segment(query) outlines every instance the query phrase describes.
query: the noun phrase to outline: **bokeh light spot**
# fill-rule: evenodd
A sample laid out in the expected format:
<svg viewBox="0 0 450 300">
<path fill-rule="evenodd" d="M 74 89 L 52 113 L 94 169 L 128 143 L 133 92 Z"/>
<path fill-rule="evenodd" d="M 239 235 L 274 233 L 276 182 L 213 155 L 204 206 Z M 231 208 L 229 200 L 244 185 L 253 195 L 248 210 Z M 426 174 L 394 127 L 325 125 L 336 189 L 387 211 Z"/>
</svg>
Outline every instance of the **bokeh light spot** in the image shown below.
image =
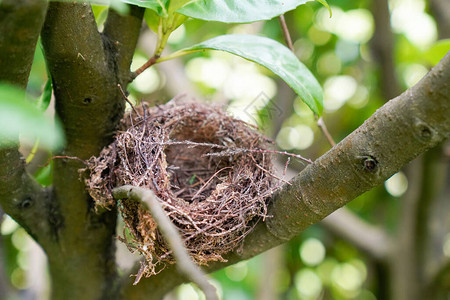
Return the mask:
<svg viewBox="0 0 450 300">
<path fill-rule="evenodd" d="M 230 280 L 238 282 L 238 281 L 242 281 L 246 276 L 248 272 L 248 268 L 247 261 L 244 261 L 228 267 L 225 269 L 225 273 Z"/>
<path fill-rule="evenodd" d="M 412 87 L 414 85 L 427 74 L 428 70 L 427 68 L 422 65 L 418 64 L 409 64 L 411 65 L 406 66 L 404 70 L 403 71 L 403 78 L 408 87 Z"/>
<path fill-rule="evenodd" d="M 296 149 L 301 150 L 305 149 L 312 145 L 314 138 L 314 133 L 310 127 L 306 125 L 301 124 L 294 127 L 283 127 L 280 131 L 277 136 L 276 141 L 279 147 L 286 150 Z"/>
<path fill-rule="evenodd" d="M 12 273 L 10 279 L 13 286 L 18 289 L 26 289 L 28 286 L 26 279 L 26 272 L 20 268 L 16 268 Z"/>
<path fill-rule="evenodd" d="M 392 177 L 385 181 L 385 188 L 388 193 L 395 197 L 399 197 L 403 195 L 406 191 L 408 187 L 408 180 L 404 173 L 403 172 L 399 172 L 395 174 Z"/>
<path fill-rule="evenodd" d="M 333 17 L 329 19 L 329 14 L 328 9 L 324 7 L 319 10 L 316 17 L 316 21 L 320 29 L 328 31 L 337 35 L 342 39 L 359 43 L 367 42 L 372 37 L 374 28 L 374 23 L 372 14 L 366 9 L 355 9 L 344 12 L 341 8 L 333 6 L 332 5 Z"/>
<path fill-rule="evenodd" d="M 1 224 L 1 229 L 0 231 L 1 235 L 7 235 L 11 234 L 16 230 L 20 227 L 19 226 L 12 218 L 7 215 L 5 215 L 5 216 L 2 223 Z"/>
<path fill-rule="evenodd" d="M 306 265 L 311 266 L 315 266 L 319 264 L 324 260 L 326 251 L 324 246 L 321 241 L 315 238 L 309 238 L 303 242 L 299 250 L 301 259 Z"/>
<path fill-rule="evenodd" d="M 319 46 L 322 45 L 326 44 L 330 39 L 331 38 L 331 34 L 329 32 L 325 31 L 323 31 L 314 26 L 310 26 L 312 27 L 308 30 L 308 36 L 309 38 L 314 44 Z"/>
<path fill-rule="evenodd" d="M 344 263 L 339 265 L 333 270 L 332 275 L 332 281 L 342 289 L 344 293 L 358 293 L 361 286 L 364 281 L 364 274 L 360 274 L 362 273 L 353 265 L 349 263 Z"/>
<path fill-rule="evenodd" d="M 448 257 L 449 259 L 450 257 L 450 233 L 449 233 L 445 236 L 443 246 L 443 251 L 444 255 Z"/>
<path fill-rule="evenodd" d="M 29 237 L 25 230 L 22 228 L 18 228 L 12 235 L 11 239 L 12 243 L 16 249 L 18 249 L 22 251 L 27 249 L 28 244 L 29 240 L 28 241 Z"/>
<path fill-rule="evenodd" d="M 191 284 L 184 284 L 180 285 L 177 291 L 178 299 L 187 300 L 201 300 L 201 299 L 198 292 L 196 290 Z"/>
<path fill-rule="evenodd" d="M 317 299 L 320 294 L 322 290 L 322 282 L 318 275 L 313 271 L 309 269 L 303 269 L 298 272 L 295 277 L 295 286 L 300 295 L 308 299 Z"/>
<path fill-rule="evenodd" d="M 358 86 L 356 80 L 350 76 L 346 75 L 336 76 L 327 79 L 324 85 L 324 106 L 326 111 L 331 112 L 336 110 L 340 108 L 349 99 L 354 95 L 356 91 Z"/>
<path fill-rule="evenodd" d="M 401 0 L 399 1 L 393 1 L 391 16 L 391 22 L 393 30 L 398 33 L 402 33 L 415 45 L 423 49 L 430 46 L 437 38 L 437 29 L 436 24 L 432 17 L 425 13 L 425 3 L 421 0 Z"/>
<path fill-rule="evenodd" d="M 319 59 L 317 63 L 317 71 L 325 76 L 334 75 L 338 74 L 341 70 L 341 65 L 342 67 L 341 61 L 336 55 L 334 52 L 330 51 L 322 55 Z"/>
</svg>

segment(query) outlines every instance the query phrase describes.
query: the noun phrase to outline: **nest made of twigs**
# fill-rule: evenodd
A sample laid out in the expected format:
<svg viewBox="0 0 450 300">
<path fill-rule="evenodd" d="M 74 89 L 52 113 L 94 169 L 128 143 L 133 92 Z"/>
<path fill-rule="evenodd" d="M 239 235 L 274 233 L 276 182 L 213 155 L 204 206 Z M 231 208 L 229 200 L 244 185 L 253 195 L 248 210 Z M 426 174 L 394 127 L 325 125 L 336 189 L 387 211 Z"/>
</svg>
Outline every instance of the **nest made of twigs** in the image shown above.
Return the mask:
<svg viewBox="0 0 450 300">
<path fill-rule="evenodd" d="M 275 181 L 272 175 L 271 155 L 265 151 L 269 143 L 267 139 L 245 123 L 228 116 L 217 106 L 194 103 L 179 104 L 170 103 L 165 105 L 149 108 L 142 106 L 125 116 L 121 129 L 115 137 L 114 142 L 104 149 L 98 157 L 91 158 L 88 163 L 89 177 L 86 181 L 89 192 L 99 206 L 108 207 L 116 205 L 111 193 L 113 188 L 127 184 L 151 189 L 161 201 L 162 206 L 182 236 L 187 250 L 193 259 L 200 264 L 205 264 L 209 261 L 220 261 L 224 254 L 236 248 L 258 219 L 266 217 L 268 200 L 275 189 Z M 174 262 L 171 251 L 164 240 L 150 214 L 136 202 L 123 200 L 117 205 L 131 236 L 121 238 L 130 248 L 137 249 L 146 259 L 145 276 L 155 274 L 161 268 L 156 265 Z"/>
</svg>

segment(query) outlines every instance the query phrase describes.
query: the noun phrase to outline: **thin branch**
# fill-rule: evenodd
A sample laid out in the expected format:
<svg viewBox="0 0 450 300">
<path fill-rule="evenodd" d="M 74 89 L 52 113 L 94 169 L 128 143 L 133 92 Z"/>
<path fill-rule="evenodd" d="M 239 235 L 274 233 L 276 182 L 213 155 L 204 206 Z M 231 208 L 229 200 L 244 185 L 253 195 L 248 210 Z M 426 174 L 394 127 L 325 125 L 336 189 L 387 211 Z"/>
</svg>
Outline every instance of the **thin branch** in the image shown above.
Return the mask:
<svg viewBox="0 0 450 300">
<path fill-rule="evenodd" d="M 45 18 L 46 9 L 48 4 L 46 0 L 27 0 L 23 1 L 9 0 L 2 0 L 0 4 L 0 81 L 5 81 L 24 88 L 26 85 L 34 56 L 34 52 L 40 31 Z M 20 31 L 20 36 L 17 35 Z"/>
<path fill-rule="evenodd" d="M 324 135 L 331 146 L 332 147 L 334 147 L 336 144 L 333 139 L 327 128 L 327 127 L 324 121 L 323 122 L 323 117 L 318 117 L 318 119 L 316 115 L 317 123 L 318 127 L 319 127 Z"/>
<path fill-rule="evenodd" d="M 287 45 L 290 50 L 295 54 L 295 50 L 293 46 L 292 41 L 288 27 L 285 20 L 284 15 L 280 15 L 279 18 L 280 25 L 282 29 L 284 38 Z M 318 118 L 317 123 L 322 132 L 325 136 L 332 147 L 334 147 L 335 143 L 330 134 L 324 122 L 322 117 L 319 118 L 316 115 L 316 119 Z"/>
<path fill-rule="evenodd" d="M 227 262 L 212 263 L 207 267 L 207 271 L 213 271 L 254 256 L 293 238 L 306 228 L 322 219 L 366 191 L 382 183 L 406 164 L 416 157 L 450 136 L 450 84 L 450 52 L 421 81 L 401 95 L 388 102 L 356 130 L 312 164 L 307 166 L 289 185 L 285 185 L 273 198 L 268 213 L 273 216 L 264 222 L 259 222 L 236 250 L 225 257 Z M 184 280 L 176 275 L 174 268 L 167 268 L 157 276 L 145 279 L 132 291 L 130 281 L 122 282 L 121 295 L 126 299 L 137 299 L 142 295 L 152 294 L 152 299 L 157 299 L 178 284 Z M 154 293 L 158 286 L 158 294 Z"/>
<path fill-rule="evenodd" d="M 108 17 L 105 23 L 105 27 L 103 33 L 107 39 L 112 48 L 113 60 L 116 64 L 118 69 L 117 74 L 119 83 L 123 86 L 126 87 L 130 80 L 130 67 L 135 48 L 139 37 L 144 12 L 144 8 L 133 5 L 129 5 L 129 13 L 126 15 L 120 15 L 114 9 L 109 9 L 108 13 Z"/>
<path fill-rule="evenodd" d="M 130 100 L 128 98 L 122 88 L 120 84 L 117 84 L 118 87 L 122 95 L 122 96 L 126 102 L 130 105 L 134 113 L 138 116 L 139 116 L 139 114 L 136 110 L 134 106 Z"/>
<path fill-rule="evenodd" d="M 127 185 L 113 189 L 113 194 L 116 199 L 126 199 L 140 202 L 152 215 L 152 216 L 158 225 L 160 231 L 169 245 L 177 262 L 177 267 L 181 273 L 187 276 L 187 278 L 199 286 L 208 300 L 214 300 L 218 299 L 215 288 L 208 281 L 206 276 L 200 268 L 198 268 L 189 256 L 179 233 L 167 215 L 159 202 L 161 201 L 157 197 L 151 190 Z"/>
<path fill-rule="evenodd" d="M 135 71 L 131 73 L 131 81 L 133 80 L 139 75 L 147 69 L 157 63 L 157 62 L 160 57 L 159 55 L 154 55 L 145 63 Z"/>
<path fill-rule="evenodd" d="M 295 52 L 290 34 L 285 19 L 284 15 L 280 15 L 279 18 L 280 25 L 282 29 L 284 38 L 287 45 L 289 49 L 293 52 Z"/>
</svg>

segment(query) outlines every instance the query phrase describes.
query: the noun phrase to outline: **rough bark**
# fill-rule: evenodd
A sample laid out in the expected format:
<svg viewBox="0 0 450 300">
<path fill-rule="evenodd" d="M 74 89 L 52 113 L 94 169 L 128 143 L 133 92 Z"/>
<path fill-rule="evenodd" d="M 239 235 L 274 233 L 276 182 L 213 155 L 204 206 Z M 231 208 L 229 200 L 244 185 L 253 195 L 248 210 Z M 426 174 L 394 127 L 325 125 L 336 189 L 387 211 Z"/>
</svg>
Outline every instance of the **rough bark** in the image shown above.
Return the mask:
<svg viewBox="0 0 450 300">
<path fill-rule="evenodd" d="M 5 81 L 20 87 L 26 86 L 34 55 L 34 51 L 42 24 L 45 17 L 47 2 L 46 0 L 26 0 L 22 1 L 10 0 L 4 0 L 0 2 L 0 30 L 2 34 L 0 36 L 0 81 Z"/>
<path fill-rule="evenodd" d="M 291 239 L 308 226 L 320 220 L 364 192 L 381 183 L 418 155 L 448 137 L 450 130 L 449 110 L 450 102 L 450 53 L 414 88 L 389 102 L 353 133 L 307 168 L 275 195 L 269 213 L 274 217 L 256 225 L 255 229 L 235 252 L 230 254 L 227 263 L 211 264 L 206 270 L 211 271 L 253 256 Z M 137 286 L 132 286 L 133 278 L 123 277 L 116 290 L 116 266 L 113 258 L 116 211 L 95 213 L 93 203 L 79 178 L 78 169 L 83 166 L 78 162 L 65 159 L 55 161 L 54 178 L 54 189 L 44 190 L 26 173 L 24 163 L 16 147 L 0 150 L 0 203 L 3 209 L 26 229 L 43 247 L 48 255 L 55 299 L 93 299 L 121 297 L 121 299 L 157 299 L 183 280 L 172 265 L 158 275 L 144 280 Z M 57 113 L 64 123 L 68 143 L 62 154 L 84 159 L 96 154 L 109 142 L 123 111 L 123 100 L 117 88 L 118 83 L 125 85 L 129 79 L 129 66 L 141 24 L 142 10 L 133 7 L 129 16 L 119 16 L 111 11 L 103 34 L 98 32 L 90 7 L 86 4 L 51 2 L 42 35 L 47 60 L 54 83 Z M 37 39 L 45 14 L 46 1 L 18 1 L 4 0 L 0 6 L 0 31 L 8 33 L 0 37 L 0 79 L 25 87 Z M 24 33 L 17 45 L 14 41 L 18 32 Z M 22 54 L 21 59 L 13 56 L 18 53 Z M 34 17 L 23 17 L 24 12 Z"/>
<path fill-rule="evenodd" d="M 3 1 L 0 6 L 0 30 L 3 34 L 0 38 L 0 80 L 25 89 L 30 70 L 40 29 L 44 21 L 47 2 L 38 0 L 31 1 Z M 49 224 L 39 220 L 48 220 L 48 192 L 42 189 L 25 171 L 25 163 L 18 150 L 18 146 L 11 146 L 7 148 L 0 149 L 0 204 L 5 212 L 17 221 L 36 239 L 42 242 L 49 238 Z M 15 36 L 17 32 L 21 32 L 20 38 Z"/>
<path fill-rule="evenodd" d="M 123 113 L 124 102 L 117 87 L 118 82 L 126 86 L 128 79 L 129 67 L 139 33 L 143 12 L 141 8 L 133 8 L 129 16 L 118 16 L 111 12 L 107 25 L 118 30 L 108 30 L 102 37 L 99 33 L 90 8 L 87 4 L 59 3 L 51 2 L 42 34 L 48 65 L 53 77 L 57 114 L 63 121 L 68 142 L 63 154 L 85 159 L 98 153 L 110 140 L 113 132 Z M 116 273 L 114 258 L 114 236 L 116 216 L 115 212 L 95 213 L 92 208 L 92 201 L 88 196 L 78 174 L 79 162 L 60 160 L 55 163 L 53 190 L 44 190 L 26 173 L 23 159 L 15 146 L 0 150 L 0 202 L 4 210 L 26 229 L 48 254 L 53 287 L 53 299 L 97 299 L 109 296 Z M 34 53 L 36 42 L 43 24 L 48 1 L 3 1 L 0 7 L 1 24 L 0 78 L 24 88 L 26 84 Z"/>
<path fill-rule="evenodd" d="M 450 116 L 448 112 L 450 108 L 450 52 L 438 64 L 416 85 L 387 103 L 370 117 L 367 121 L 328 152 L 306 168 L 295 178 L 291 181 L 291 185 L 285 185 L 273 198 L 269 213 L 273 217 L 257 224 L 255 228 L 245 239 L 242 246 L 228 256 L 228 263 L 211 264 L 207 269 L 212 271 L 241 260 L 249 258 L 291 239 L 307 227 L 319 221 L 361 194 L 378 185 L 400 170 L 400 168 L 422 153 L 450 136 Z M 169 267 L 157 276 L 142 280 L 139 285 L 132 287 L 132 280 L 124 278 L 120 296 L 125 299 L 149 299 L 147 295 L 152 294 L 151 299 L 157 299 L 182 281 L 173 267 Z"/>
<path fill-rule="evenodd" d="M 63 121 L 67 143 L 62 155 L 73 156 L 85 159 L 97 154 L 111 141 L 112 135 L 123 113 L 124 101 L 116 84 L 127 85 L 129 76 L 129 68 L 141 25 L 143 10 L 139 8 L 132 8 L 128 16 L 120 16 L 110 11 L 103 36 L 99 33 L 90 7 L 88 4 L 51 2 L 49 6 L 46 20 L 42 32 L 42 39 L 45 51 L 45 55 L 53 80 L 57 116 Z M 114 238 L 116 222 L 116 211 L 96 212 L 93 208 L 93 202 L 87 193 L 78 171 L 83 165 L 77 161 L 63 159 L 55 161 L 54 167 L 53 198 L 55 210 L 58 217 L 57 238 L 53 243 L 44 246 L 47 252 L 53 284 L 53 299 L 88 299 L 111 298 L 116 277 L 116 267 L 114 259 Z"/>
</svg>

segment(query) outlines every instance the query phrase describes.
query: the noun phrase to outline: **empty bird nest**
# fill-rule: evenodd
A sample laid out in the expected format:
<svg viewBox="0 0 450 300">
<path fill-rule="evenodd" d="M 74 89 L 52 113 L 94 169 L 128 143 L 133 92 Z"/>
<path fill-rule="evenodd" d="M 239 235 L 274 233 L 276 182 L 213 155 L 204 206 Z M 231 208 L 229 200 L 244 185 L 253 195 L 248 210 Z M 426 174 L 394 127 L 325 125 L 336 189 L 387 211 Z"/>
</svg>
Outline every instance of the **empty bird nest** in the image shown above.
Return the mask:
<svg viewBox="0 0 450 300">
<path fill-rule="evenodd" d="M 111 189 L 124 185 L 131 185 L 151 189 L 156 195 L 167 214 L 180 233 L 188 252 L 196 263 L 205 264 L 210 261 L 223 261 L 223 255 L 237 247 L 258 219 L 266 217 L 268 200 L 279 182 L 272 173 L 271 153 L 266 150 L 270 142 L 246 123 L 235 119 L 225 114 L 220 107 L 196 103 L 175 104 L 170 102 L 165 105 L 150 108 L 141 106 L 125 116 L 112 144 L 105 148 L 98 157 L 91 158 L 87 164 L 90 175 L 86 181 L 90 194 L 99 206 L 108 207 L 117 206 L 130 233 L 121 238 L 130 248 L 135 249 L 143 255 L 146 261 L 143 275 L 149 276 L 155 274 L 167 264 L 174 262 L 171 250 L 166 243 L 150 213 L 138 203 L 130 200 L 121 200 L 118 204 L 113 198 Z"/>
</svg>

